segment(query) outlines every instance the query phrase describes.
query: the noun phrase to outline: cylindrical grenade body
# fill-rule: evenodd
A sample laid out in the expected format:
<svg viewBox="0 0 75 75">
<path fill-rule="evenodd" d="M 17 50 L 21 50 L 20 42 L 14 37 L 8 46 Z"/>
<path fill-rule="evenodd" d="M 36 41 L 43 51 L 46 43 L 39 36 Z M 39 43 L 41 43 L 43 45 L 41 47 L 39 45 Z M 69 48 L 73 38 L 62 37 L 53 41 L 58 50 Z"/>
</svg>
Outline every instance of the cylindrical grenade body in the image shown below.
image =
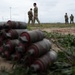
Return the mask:
<svg viewBox="0 0 75 75">
<path fill-rule="evenodd" d="M 27 51 L 29 53 L 35 57 L 39 57 L 43 55 L 49 51 L 50 51 L 52 44 L 51 46 L 51 41 L 50 41 L 47 39 L 43 39 L 43 40 L 35 43 L 31 45 Z"/>
<path fill-rule="evenodd" d="M 23 32 L 27 31 L 27 29 L 13 29 L 9 30 L 7 33 L 3 34 L 7 37 L 6 38 L 14 39 L 18 39 L 19 35 Z"/>
<path fill-rule="evenodd" d="M 11 59 L 15 60 L 13 61 L 17 61 L 22 60 L 20 59 L 24 56 L 22 54 L 16 51 L 15 53 L 11 55 Z"/>
<path fill-rule="evenodd" d="M 24 42 L 33 43 L 41 40 L 45 37 L 44 33 L 40 30 L 31 30 L 33 31 L 29 31 L 21 33 L 20 38 L 20 40 Z"/>
<path fill-rule="evenodd" d="M 40 58 L 35 61 L 34 64 L 31 65 L 31 66 L 33 69 L 33 71 L 45 71 L 47 69 L 48 65 L 52 64 L 55 60 L 56 62 L 57 57 L 57 53 L 55 51 L 51 51 L 49 52 Z"/>
<path fill-rule="evenodd" d="M 3 39 L 1 35 L 0 38 L 0 47 L 3 43 Z"/>
<path fill-rule="evenodd" d="M 0 30 L 4 29 L 4 26 L 6 22 L 0 22 Z"/>
<path fill-rule="evenodd" d="M 13 21 L 9 20 L 9 22 L 8 20 L 5 26 L 6 29 L 26 29 L 27 28 L 27 24 L 25 22 Z"/>
<path fill-rule="evenodd" d="M 21 42 L 15 47 L 15 50 L 19 52 L 24 54 L 25 52 L 26 54 L 27 48 L 31 45 L 29 43 L 25 43 L 25 44 Z"/>
<path fill-rule="evenodd" d="M 0 36 L 0 45 L 2 45 L 3 44 L 5 40 L 7 40 L 4 34 L 7 32 L 3 29 L 2 31 L 1 29 Z"/>
<path fill-rule="evenodd" d="M 4 33 L 6 33 L 5 29 L 2 29 L 0 32 L 0 36 L 4 35 Z"/>
<path fill-rule="evenodd" d="M 2 53 L 2 57 L 6 59 L 10 59 L 11 57 L 11 53 L 9 51 L 5 51 Z"/>
<path fill-rule="evenodd" d="M 0 49 L 0 56 L 2 52 L 4 52 L 3 46 L 1 46 Z"/>
<path fill-rule="evenodd" d="M 30 67 L 32 63 L 37 59 L 35 57 L 34 59 L 31 55 L 31 57 L 27 57 L 27 61 L 26 59 L 24 62 L 25 65 Z"/>
<path fill-rule="evenodd" d="M 3 24 L 1 22 L 0 24 L 0 30 L 4 29 L 3 28 Z"/>
<path fill-rule="evenodd" d="M 3 45 L 4 41 L 6 40 L 4 35 L 2 34 L 0 37 L 0 46 Z"/>
<path fill-rule="evenodd" d="M 19 44 L 20 41 L 17 39 L 15 40 L 6 40 L 6 41 L 3 45 L 4 49 L 7 51 L 11 53 L 15 51 L 15 46 Z"/>
</svg>

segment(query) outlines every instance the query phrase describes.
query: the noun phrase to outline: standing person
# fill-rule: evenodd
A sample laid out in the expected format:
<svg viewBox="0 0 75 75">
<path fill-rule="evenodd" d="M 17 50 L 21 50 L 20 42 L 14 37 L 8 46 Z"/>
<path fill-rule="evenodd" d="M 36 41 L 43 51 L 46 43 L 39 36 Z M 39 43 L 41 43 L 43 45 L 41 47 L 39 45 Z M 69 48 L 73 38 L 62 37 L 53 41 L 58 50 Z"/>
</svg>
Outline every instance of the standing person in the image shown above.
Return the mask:
<svg viewBox="0 0 75 75">
<path fill-rule="evenodd" d="M 38 18 L 38 8 L 36 3 L 33 3 L 34 9 L 34 22 L 35 24 L 35 19 L 38 23 L 39 25 L 40 23 L 40 22 Z"/>
<path fill-rule="evenodd" d="M 74 23 L 74 18 L 73 14 L 71 14 L 70 19 L 70 24 L 73 23 Z"/>
<path fill-rule="evenodd" d="M 31 21 L 33 25 L 33 17 L 32 8 L 30 8 L 30 10 L 28 12 L 28 25 L 29 25 Z"/>
<path fill-rule="evenodd" d="M 64 18 L 65 16 L 65 24 L 68 24 L 68 16 L 66 12 Z"/>
</svg>

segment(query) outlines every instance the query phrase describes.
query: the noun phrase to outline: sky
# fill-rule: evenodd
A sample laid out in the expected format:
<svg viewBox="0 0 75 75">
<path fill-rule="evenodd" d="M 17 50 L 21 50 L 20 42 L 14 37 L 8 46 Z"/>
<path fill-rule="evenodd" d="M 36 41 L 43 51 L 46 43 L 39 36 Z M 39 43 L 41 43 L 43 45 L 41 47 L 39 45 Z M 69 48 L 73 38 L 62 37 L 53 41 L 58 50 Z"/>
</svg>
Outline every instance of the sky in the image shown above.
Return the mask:
<svg viewBox="0 0 75 75">
<path fill-rule="evenodd" d="M 64 17 L 65 13 L 67 13 L 69 18 L 72 13 L 75 17 L 75 0 L 2 0 L 0 3 L 0 21 L 8 21 L 10 19 L 16 21 L 21 21 L 28 22 L 28 15 L 27 14 L 30 9 L 30 8 L 34 9 L 33 4 L 33 3 L 37 3 L 38 11 L 38 17 L 41 23 L 56 23 L 60 22 L 63 23 L 64 21 Z"/>
</svg>

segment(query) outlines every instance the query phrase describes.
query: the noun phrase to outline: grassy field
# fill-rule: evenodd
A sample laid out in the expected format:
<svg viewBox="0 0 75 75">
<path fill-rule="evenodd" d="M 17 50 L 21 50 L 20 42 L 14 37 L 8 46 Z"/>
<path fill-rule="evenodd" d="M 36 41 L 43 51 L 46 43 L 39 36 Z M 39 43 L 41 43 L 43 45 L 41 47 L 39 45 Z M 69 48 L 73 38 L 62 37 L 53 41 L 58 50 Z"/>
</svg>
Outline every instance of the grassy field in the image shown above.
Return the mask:
<svg viewBox="0 0 75 75">
<path fill-rule="evenodd" d="M 28 28 L 31 29 L 42 28 L 40 29 L 45 28 L 66 28 L 75 27 L 75 24 L 70 24 L 58 23 L 42 23 L 39 25 L 37 24 L 33 25 L 29 25 Z"/>
</svg>

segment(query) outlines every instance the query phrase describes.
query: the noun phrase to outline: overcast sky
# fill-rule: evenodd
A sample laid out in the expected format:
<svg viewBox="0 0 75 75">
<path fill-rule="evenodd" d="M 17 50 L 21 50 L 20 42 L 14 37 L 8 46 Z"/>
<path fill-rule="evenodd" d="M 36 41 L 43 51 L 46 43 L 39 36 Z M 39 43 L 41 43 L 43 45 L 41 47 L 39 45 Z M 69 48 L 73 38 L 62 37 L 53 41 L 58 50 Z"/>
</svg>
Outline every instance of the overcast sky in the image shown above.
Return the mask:
<svg viewBox="0 0 75 75">
<path fill-rule="evenodd" d="M 11 20 L 19 21 L 23 21 L 27 22 L 28 21 L 28 17 L 27 12 L 28 12 L 30 8 L 34 8 L 33 5 L 34 2 L 36 2 L 38 7 L 38 11 L 39 11 L 38 15 L 40 22 L 48 22 L 52 23 L 57 22 L 64 22 L 64 17 L 65 13 L 69 13 L 68 14 L 69 17 L 71 13 L 72 14 L 75 16 L 75 0 L 1 0 L 0 5 L 0 21 L 6 21 L 10 19 L 10 16 L 11 18 Z M 10 15 L 10 10 L 11 11 L 11 17 Z"/>
</svg>

